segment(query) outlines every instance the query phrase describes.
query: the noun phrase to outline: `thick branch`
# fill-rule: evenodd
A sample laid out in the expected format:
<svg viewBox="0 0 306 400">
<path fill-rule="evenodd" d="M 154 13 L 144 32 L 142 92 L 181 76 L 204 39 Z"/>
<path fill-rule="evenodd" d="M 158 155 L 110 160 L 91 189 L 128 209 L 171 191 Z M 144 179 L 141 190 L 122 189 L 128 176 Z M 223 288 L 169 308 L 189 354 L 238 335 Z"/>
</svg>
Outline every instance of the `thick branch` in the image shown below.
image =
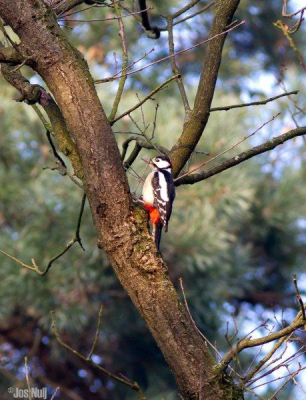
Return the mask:
<svg viewBox="0 0 306 400">
<path fill-rule="evenodd" d="M 273 138 L 262 144 L 251 149 L 241 153 L 231 158 L 208 170 L 200 172 L 195 174 L 187 175 L 181 178 L 177 178 L 175 183 L 177 187 L 184 184 L 193 184 L 202 181 L 222 172 L 249 159 L 253 157 L 271 150 L 289 140 L 295 137 L 305 135 L 306 133 L 306 125 L 305 127 L 297 128 L 279 136 Z"/>
<path fill-rule="evenodd" d="M 190 120 L 185 127 L 181 136 L 171 150 L 170 157 L 174 164 L 174 175 L 177 176 L 184 166 L 190 157 L 202 135 L 208 121 L 217 78 L 222 56 L 223 46 L 227 35 L 225 34 L 217 37 L 206 44 L 203 66 L 198 89 L 195 100 L 194 108 L 191 114 Z M 231 22 L 234 14 L 241 0 L 218 0 L 216 3 L 216 10 L 210 33 L 210 38 L 225 31 L 228 26 Z"/>
</svg>

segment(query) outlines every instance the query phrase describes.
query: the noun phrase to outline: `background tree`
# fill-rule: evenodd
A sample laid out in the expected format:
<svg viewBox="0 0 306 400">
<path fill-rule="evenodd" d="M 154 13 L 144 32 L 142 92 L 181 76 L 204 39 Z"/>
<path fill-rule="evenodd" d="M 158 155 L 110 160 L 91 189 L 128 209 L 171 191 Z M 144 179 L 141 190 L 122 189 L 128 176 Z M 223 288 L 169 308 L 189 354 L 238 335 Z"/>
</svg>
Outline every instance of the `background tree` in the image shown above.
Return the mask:
<svg viewBox="0 0 306 400">
<path fill-rule="evenodd" d="M 14 1 L 12 6 L 0 4 L 1 15 L 18 34 L 22 43 L 2 49 L 3 73 L 29 103 L 38 101 L 47 113 L 59 149 L 70 158 L 76 175 L 84 181 L 100 241 L 124 285 L 175 372 L 184 397 L 191 397 L 200 389 L 208 399 L 210 387 L 205 377 L 200 378 L 199 368 L 209 372 L 210 358 L 205 344 L 194 327 L 186 310 L 178 304 L 159 257 L 155 255 L 146 227 L 146 215 L 141 210 L 135 211 L 141 221 L 130 220 L 128 192 L 116 146 L 95 94 L 86 66 L 55 25 L 52 12 L 41 2 Z M 291 270 L 297 271 L 304 252 L 302 208 L 304 194 L 302 156 L 303 142 L 298 140 L 283 149 L 244 164 L 196 186 L 180 186 L 172 224 L 173 234 L 164 237 L 163 255 L 170 267 L 171 280 L 179 288 L 178 278 L 183 275 L 190 309 L 209 340 L 214 342 L 226 310 L 234 311 L 242 317 L 251 313 L 248 304 L 292 306 Z M 3 259 L 2 282 L 4 324 L 1 328 L 5 353 L 3 373 L 9 378 L 12 368 L 17 379 L 24 367 L 23 356 L 29 354 L 35 382 L 52 387 L 61 384 L 61 396 L 85 398 L 132 396 L 124 388 L 80 360 L 50 342 L 48 311 L 57 308 L 58 329 L 63 339 L 82 354 L 88 352 L 92 344 L 99 302 L 104 304 L 102 337 L 92 357 L 97 363 L 135 379 L 144 386 L 148 385 L 148 398 L 175 389 L 171 375 L 142 323 L 114 278 L 105 257 L 101 270 L 101 254 L 96 250 L 84 253 L 76 248 L 61 258 L 44 278 L 33 276 L 34 272 L 19 268 L 9 259 Z M 45 266 L 51 258 L 65 247 L 66 238 L 73 237 L 82 195 L 81 190 L 54 172 L 40 169 L 54 159 L 48 153 L 49 145 L 35 116 L 19 104 L 19 112 L 3 101 L 2 123 L 5 147 L 0 153 L 3 164 L 1 192 L 3 237 L 1 248 L 26 262 L 34 256 L 39 265 Z M 227 2 L 227 7 L 211 6 L 202 14 L 175 27 L 175 52 L 203 41 L 211 26 L 211 11 L 215 13 L 210 35 L 222 34 L 207 44 L 200 89 L 204 87 L 192 114 L 186 99 L 192 104 L 195 90 L 193 83 L 202 62 L 202 47 L 180 54 L 177 65 L 172 63 L 173 73 L 183 73 L 186 95 L 179 77 L 178 82 L 184 103 L 182 108 L 173 97 L 174 82 L 153 97 L 160 105 L 156 121 L 151 100 L 131 115 L 137 125 L 126 115 L 112 127 L 115 132 L 136 132 L 126 141 L 126 134 L 118 133 L 117 144 L 134 148 L 133 153 L 154 143 L 173 150 L 170 154 L 179 170 L 190 156 L 207 120 L 224 39 L 224 31 L 238 2 Z M 125 3 L 111 4 L 114 14 L 104 4 L 94 4 L 86 11 L 88 20 L 103 12 L 106 18 L 118 18 L 107 23 L 97 22 L 93 29 L 70 20 L 82 19 L 69 8 L 81 2 L 60 2 L 50 3 L 62 24 L 76 28 L 68 32 L 70 43 L 77 44 L 91 62 L 91 69 L 97 78 L 117 65 L 117 77 L 126 60 L 125 42 L 129 44 L 130 60 L 138 60 L 153 47 L 143 35 L 133 47 L 139 36 L 132 17 L 119 19 L 121 14 L 128 13 Z M 210 151 L 209 159 L 202 154 L 192 154 L 190 170 L 214 157 L 266 122 L 281 109 L 285 119 L 273 121 L 273 130 L 282 133 L 303 120 L 303 105 L 292 95 L 288 101 L 280 100 L 266 111 L 244 108 L 227 112 L 212 112 L 197 151 Z M 244 82 L 255 62 L 275 70 L 278 61 L 266 53 L 255 39 L 256 25 L 249 23 L 231 32 L 220 73 L 220 87 L 216 93 L 216 106 L 240 103 L 237 93 L 247 102 L 260 93 L 260 88 Z M 143 91 L 143 97 L 169 77 L 169 63 L 131 75 L 126 83 L 123 73 L 119 87 L 126 87 L 123 98 L 112 81 L 97 91 L 111 121 L 139 102 L 133 91 Z M 175 15 L 177 4 L 157 4 L 151 18 L 162 32 L 155 50 L 133 68 L 167 55 L 166 21 L 154 17 L 155 10 L 168 15 L 167 24 L 171 47 L 172 14 L 175 23 L 188 14 Z M 254 10 L 249 4 L 238 10 L 251 20 L 262 20 L 273 33 L 276 55 L 287 39 L 264 18 L 269 6 L 263 4 Z M 35 71 L 45 80 L 64 114 L 64 122 L 55 105 L 41 88 L 27 84 L 20 74 L 21 67 L 32 83 L 42 83 Z M 86 249 L 94 249 L 95 237 L 86 208 L 82 228 L 82 240 Z M 225 379 L 220 386 L 211 368 L 214 389 L 210 396 L 226 396 L 224 387 L 233 385 Z M 139 189 L 139 179 L 131 176 L 145 167 L 137 160 L 129 172 L 131 190 Z M 14 19 L 20 3 L 29 18 L 23 28 Z M 281 70 L 289 82 L 295 67 L 287 56 L 287 71 Z M 259 143 L 256 138 L 250 143 L 246 140 L 240 144 L 239 152 Z M 72 142 L 68 140 L 66 122 L 82 160 L 80 164 Z M 109 92 L 121 101 L 119 113 L 110 101 Z M 190 14 L 210 5 L 192 1 L 197 8 L 186 10 Z M 166 282 L 169 287 L 162 298 L 156 287 Z M 121 45 L 125 56 L 121 66 L 118 56 L 113 57 L 114 49 L 118 54 Z M 295 154 L 296 166 L 285 160 L 289 151 Z M 12 89 L 2 84 L 3 97 L 10 98 Z M 175 315 L 184 326 L 176 332 L 173 326 Z M 56 157 L 56 168 L 64 175 L 68 172 Z M 280 2 L 271 2 L 271 9 L 280 14 Z M 288 138 L 304 133 L 303 128 L 290 131 Z M 247 39 L 253 43 L 255 51 L 247 53 Z M 153 128 L 153 121 L 157 122 L 154 139 L 148 140 Z M 178 342 L 187 351 L 172 352 Z M 125 265 L 124 269 L 118 267 L 120 253 Z M 182 329 L 188 329 L 187 342 L 182 337 Z M 185 130 L 176 146 L 176 142 L 185 121 Z M 215 162 L 225 168 L 221 155 Z M 236 57 L 243 53 L 243 68 Z M 117 39 L 118 24 L 121 32 L 121 44 Z M 185 183 L 194 178 L 192 174 L 184 177 Z M 174 342 L 164 340 L 170 332 Z M 4 26 L 12 39 L 17 41 L 10 30 Z M 190 146 L 186 153 L 184 146 L 186 139 Z M 188 355 L 194 356 L 194 369 Z M 219 343 L 220 352 L 227 347 Z M 208 171 L 215 172 L 211 162 Z M 277 85 L 285 85 L 282 77 Z M 76 68 L 70 68 L 72 58 Z M 285 111 L 289 104 L 291 114 Z"/>
</svg>

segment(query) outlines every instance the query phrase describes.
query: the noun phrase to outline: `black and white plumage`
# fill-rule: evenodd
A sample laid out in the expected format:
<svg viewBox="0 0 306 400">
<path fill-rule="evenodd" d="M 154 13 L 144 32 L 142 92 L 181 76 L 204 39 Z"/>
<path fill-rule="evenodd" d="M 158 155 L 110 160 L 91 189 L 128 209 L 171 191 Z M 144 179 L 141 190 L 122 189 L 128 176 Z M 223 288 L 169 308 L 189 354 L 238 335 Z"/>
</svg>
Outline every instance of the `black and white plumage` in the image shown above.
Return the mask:
<svg viewBox="0 0 306 400">
<path fill-rule="evenodd" d="M 173 204 L 175 197 L 175 188 L 172 176 L 172 164 L 168 157 L 164 156 L 158 156 L 150 160 L 149 164 L 153 170 L 146 179 L 144 184 L 142 197 L 143 203 L 150 215 L 150 219 L 153 229 L 152 235 L 153 234 L 158 251 L 160 242 L 162 228 L 165 227 L 166 233 L 168 229 L 168 224 L 171 216 Z"/>
</svg>

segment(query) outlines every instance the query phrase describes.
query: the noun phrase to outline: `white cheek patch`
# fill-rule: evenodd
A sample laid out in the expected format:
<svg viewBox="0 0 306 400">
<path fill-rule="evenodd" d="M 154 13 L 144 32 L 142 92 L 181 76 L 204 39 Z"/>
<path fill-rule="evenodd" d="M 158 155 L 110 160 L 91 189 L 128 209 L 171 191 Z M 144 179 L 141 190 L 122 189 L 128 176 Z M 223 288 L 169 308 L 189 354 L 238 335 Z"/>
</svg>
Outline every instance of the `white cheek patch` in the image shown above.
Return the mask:
<svg viewBox="0 0 306 400">
<path fill-rule="evenodd" d="M 158 167 L 158 168 L 162 169 L 169 168 L 169 162 L 164 160 L 160 160 L 157 162 L 156 163 Z"/>
</svg>

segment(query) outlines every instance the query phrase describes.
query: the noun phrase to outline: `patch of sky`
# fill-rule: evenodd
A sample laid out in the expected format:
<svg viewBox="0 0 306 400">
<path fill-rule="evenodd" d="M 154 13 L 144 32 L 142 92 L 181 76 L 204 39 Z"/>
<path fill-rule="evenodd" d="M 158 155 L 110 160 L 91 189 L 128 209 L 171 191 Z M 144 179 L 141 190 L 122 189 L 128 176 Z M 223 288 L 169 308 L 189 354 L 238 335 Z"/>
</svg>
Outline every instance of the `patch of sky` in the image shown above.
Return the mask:
<svg viewBox="0 0 306 400">
<path fill-rule="evenodd" d="M 86 378 L 87 376 L 87 371 L 83 369 L 79 369 L 81 370 L 78 370 L 78 376 L 82 378 Z"/>
<path fill-rule="evenodd" d="M 48 345 L 50 341 L 48 337 L 47 336 L 43 336 L 41 340 L 43 344 L 47 345 L 47 343 Z"/>
<path fill-rule="evenodd" d="M 19 233 L 17 232 L 13 232 L 11 235 L 12 240 L 17 241 L 19 238 Z"/>
<path fill-rule="evenodd" d="M 86 23 L 79 23 L 77 24 L 76 24 L 72 31 L 73 34 L 77 36 L 78 35 L 84 36 L 85 35 L 90 31 L 90 24 Z"/>
<path fill-rule="evenodd" d="M 91 358 L 92 358 L 93 362 L 99 365 L 100 364 L 103 362 L 103 357 L 99 356 L 100 355 L 93 354 Z"/>
<path fill-rule="evenodd" d="M 261 11 L 261 9 L 260 8 L 255 6 L 256 5 L 251 5 L 249 8 L 249 12 L 253 15 L 259 15 Z"/>
<path fill-rule="evenodd" d="M 40 75 L 33 75 L 29 80 L 32 85 L 36 84 L 43 85 L 43 81 L 42 80 L 39 76 Z"/>
<path fill-rule="evenodd" d="M 115 386 L 114 382 L 110 380 L 108 380 L 106 384 L 106 386 L 109 390 L 113 390 Z"/>
</svg>

